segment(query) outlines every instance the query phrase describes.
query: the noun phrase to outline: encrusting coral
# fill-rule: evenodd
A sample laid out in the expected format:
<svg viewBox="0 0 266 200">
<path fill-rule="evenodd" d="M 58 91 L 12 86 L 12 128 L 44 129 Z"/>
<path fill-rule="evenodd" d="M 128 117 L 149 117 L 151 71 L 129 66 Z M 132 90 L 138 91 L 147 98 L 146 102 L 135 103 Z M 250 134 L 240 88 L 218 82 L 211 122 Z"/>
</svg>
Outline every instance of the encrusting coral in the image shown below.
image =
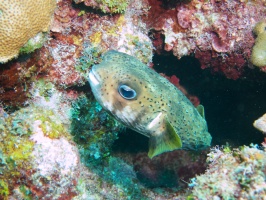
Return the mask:
<svg viewBox="0 0 266 200">
<path fill-rule="evenodd" d="M 41 46 L 40 43 L 42 44 L 43 40 L 43 35 L 37 34 L 39 33 L 48 31 L 53 11 L 56 5 L 56 0 L 10 0 L 8 1 L 0 1 L 0 62 L 6 62 L 11 59 L 15 57 L 19 54 L 20 48 L 28 42 L 27 47 L 22 50 L 22 52 L 31 52 L 35 49 Z M 34 40 L 28 41 L 32 38 L 38 35 Z"/>
</svg>

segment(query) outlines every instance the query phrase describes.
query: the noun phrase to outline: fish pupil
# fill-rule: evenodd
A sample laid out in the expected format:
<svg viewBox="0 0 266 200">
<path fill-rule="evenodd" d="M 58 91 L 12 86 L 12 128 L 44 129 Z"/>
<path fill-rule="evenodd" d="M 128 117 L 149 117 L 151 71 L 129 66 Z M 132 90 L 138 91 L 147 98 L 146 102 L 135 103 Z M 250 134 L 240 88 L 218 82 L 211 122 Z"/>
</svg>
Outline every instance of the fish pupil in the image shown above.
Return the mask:
<svg viewBox="0 0 266 200">
<path fill-rule="evenodd" d="M 125 99 L 129 100 L 135 98 L 136 96 L 136 91 L 130 87 L 126 85 L 120 85 L 118 89 L 119 94 Z"/>
</svg>

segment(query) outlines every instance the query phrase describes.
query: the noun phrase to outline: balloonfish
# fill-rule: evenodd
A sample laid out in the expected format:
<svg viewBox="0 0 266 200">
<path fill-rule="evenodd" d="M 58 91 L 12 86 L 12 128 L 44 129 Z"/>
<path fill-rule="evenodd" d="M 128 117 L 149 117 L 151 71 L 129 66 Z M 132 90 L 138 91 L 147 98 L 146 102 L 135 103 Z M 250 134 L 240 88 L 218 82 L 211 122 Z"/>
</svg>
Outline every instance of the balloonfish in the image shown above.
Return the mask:
<svg viewBox="0 0 266 200">
<path fill-rule="evenodd" d="M 203 106 L 199 105 L 196 109 L 193 105 L 180 90 L 163 77 L 134 57 L 114 50 L 111 50 L 104 54 L 102 62 L 98 65 L 94 65 L 89 73 L 89 81 L 93 94 L 100 105 L 124 125 L 148 137 L 149 137 L 149 149 L 148 156 L 151 158 L 162 153 L 179 149 L 197 150 L 205 148 L 209 146 L 212 138 L 207 129 L 207 124 L 204 117 L 204 111 Z"/>
</svg>

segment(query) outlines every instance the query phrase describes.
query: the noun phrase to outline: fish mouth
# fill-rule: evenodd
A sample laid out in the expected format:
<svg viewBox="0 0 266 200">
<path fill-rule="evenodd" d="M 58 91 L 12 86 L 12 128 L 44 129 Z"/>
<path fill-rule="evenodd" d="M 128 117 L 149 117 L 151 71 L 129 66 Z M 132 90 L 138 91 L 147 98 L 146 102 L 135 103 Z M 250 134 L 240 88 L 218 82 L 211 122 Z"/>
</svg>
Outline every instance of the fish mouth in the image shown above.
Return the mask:
<svg viewBox="0 0 266 200">
<path fill-rule="evenodd" d="M 100 79 L 99 75 L 95 72 L 94 68 L 92 68 L 89 73 L 89 77 L 88 77 L 90 84 L 95 86 L 99 85 L 100 81 Z"/>
</svg>

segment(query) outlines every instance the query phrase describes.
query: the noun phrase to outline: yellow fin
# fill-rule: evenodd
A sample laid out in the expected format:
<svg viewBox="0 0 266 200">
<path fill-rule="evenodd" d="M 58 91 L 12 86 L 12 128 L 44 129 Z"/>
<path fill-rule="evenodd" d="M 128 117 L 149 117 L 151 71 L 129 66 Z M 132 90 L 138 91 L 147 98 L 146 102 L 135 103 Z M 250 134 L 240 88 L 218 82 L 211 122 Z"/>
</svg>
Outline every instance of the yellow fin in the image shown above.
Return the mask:
<svg viewBox="0 0 266 200">
<path fill-rule="evenodd" d="M 171 124 L 167 119 L 165 124 L 166 126 L 166 131 L 163 133 L 155 136 L 151 136 L 149 142 L 149 150 L 148 155 L 151 159 L 152 158 L 155 156 L 168 151 L 173 151 L 173 150 L 182 148 L 182 142 L 179 136 Z"/>
<path fill-rule="evenodd" d="M 202 106 L 201 104 L 196 107 L 196 108 L 200 115 L 205 119 L 205 113 L 203 105 Z"/>
</svg>

